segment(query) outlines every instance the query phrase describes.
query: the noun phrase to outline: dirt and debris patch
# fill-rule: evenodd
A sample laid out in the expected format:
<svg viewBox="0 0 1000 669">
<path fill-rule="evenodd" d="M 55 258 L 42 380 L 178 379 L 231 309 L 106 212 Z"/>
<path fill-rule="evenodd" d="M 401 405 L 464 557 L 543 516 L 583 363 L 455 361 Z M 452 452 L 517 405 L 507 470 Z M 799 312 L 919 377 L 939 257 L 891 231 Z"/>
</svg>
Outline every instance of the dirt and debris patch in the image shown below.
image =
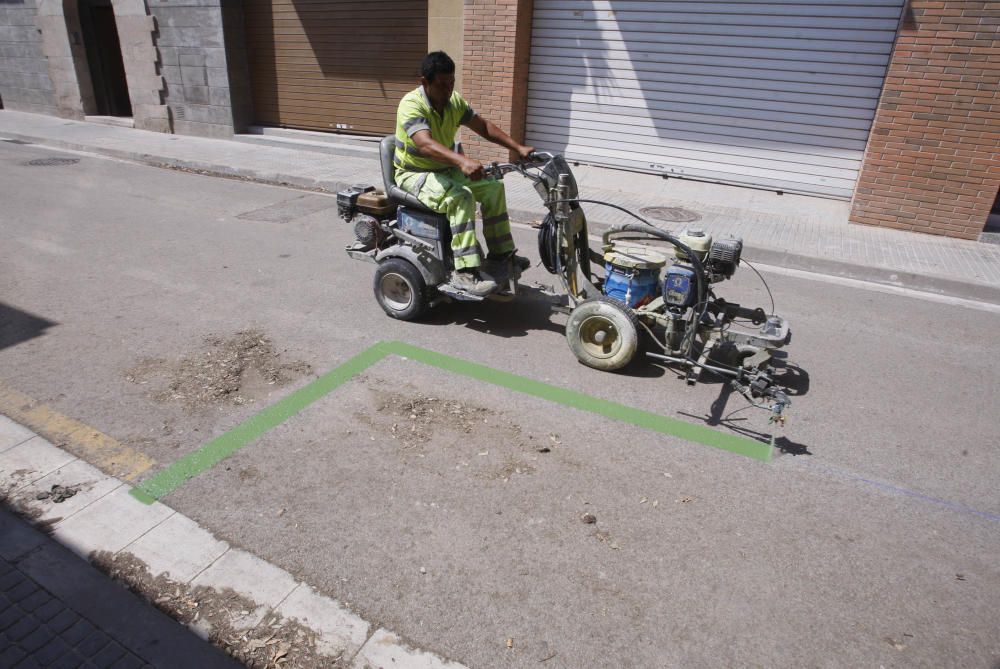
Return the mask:
<svg viewBox="0 0 1000 669">
<path fill-rule="evenodd" d="M 57 484 L 53 484 L 49 490 L 45 490 L 38 492 L 35 496 L 35 500 L 48 500 L 57 504 L 65 501 L 76 495 L 79 490 L 77 486 L 64 486 Z"/>
<path fill-rule="evenodd" d="M 9 497 L 17 490 L 29 482 L 29 477 L 37 472 L 32 469 L 25 468 L 11 471 L 7 475 L 3 480 L 0 480 L 0 501 L 4 501 Z"/>
<path fill-rule="evenodd" d="M 244 483 L 259 480 L 261 477 L 260 471 L 255 467 L 250 466 L 239 469 L 238 476 L 239 480 Z"/>
<path fill-rule="evenodd" d="M 32 496 L 21 493 L 11 495 L 9 491 L 5 493 L 0 490 L 0 503 L 6 504 L 7 508 L 19 516 L 40 532 L 49 536 L 55 531 L 55 525 L 64 518 L 60 516 L 43 519 L 45 511 L 40 504 L 34 502 Z"/>
<path fill-rule="evenodd" d="M 347 666 L 343 654 L 329 655 L 318 651 L 318 633 L 294 619 L 285 618 L 270 611 L 255 625 L 240 624 L 255 616 L 260 607 L 252 601 L 228 588 L 220 590 L 205 586 L 193 586 L 173 581 L 165 574 L 153 576 L 143 561 L 128 553 L 113 554 L 105 550 L 91 555 L 92 562 L 103 571 L 149 601 L 161 610 L 183 624 L 208 630 L 209 640 L 251 669 L 337 669 Z"/>
<path fill-rule="evenodd" d="M 569 450 L 555 434 L 530 432 L 503 410 L 490 408 L 460 395 L 431 392 L 406 382 L 362 374 L 358 379 L 368 390 L 368 400 L 354 410 L 353 415 L 362 437 L 381 445 L 395 447 L 398 456 L 410 466 L 436 471 L 458 471 L 482 479 L 507 483 L 520 477 L 536 474 L 545 459 L 565 460 Z M 354 428 L 343 433 L 347 436 L 354 434 Z"/>
<path fill-rule="evenodd" d="M 36 521 L 45 513 L 40 505 L 31 503 L 31 499 L 27 495 L 15 493 L 15 489 L 0 489 L 0 503 L 4 504 L 15 513 L 21 516 L 31 524 L 36 524 Z"/>
<path fill-rule="evenodd" d="M 598 530 L 594 532 L 595 539 L 596 538 L 602 543 L 606 545 L 613 550 L 619 550 L 620 546 L 609 532 L 602 530 Z"/>
<path fill-rule="evenodd" d="M 466 400 L 426 394 L 419 391 L 402 392 L 380 388 L 377 380 L 371 389 L 372 411 L 356 412 L 354 417 L 372 430 L 372 437 L 398 442 L 403 451 L 420 454 L 427 450 L 423 447 L 433 442 L 436 449 L 446 449 L 453 452 L 452 447 L 457 444 L 468 456 L 492 456 L 486 459 L 494 461 L 499 457 L 503 462 L 489 474 L 489 478 L 508 478 L 514 474 L 531 474 L 536 468 L 522 458 L 528 454 L 536 452 L 536 441 L 533 435 L 525 433 L 521 426 L 503 414 Z M 447 432 L 453 439 L 440 439 Z"/>
<path fill-rule="evenodd" d="M 444 429 L 463 434 L 470 434 L 482 424 L 496 415 L 493 411 L 464 401 L 424 395 L 420 393 L 404 394 L 379 390 L 373 390 L 373 396 L 376 413 L 393 421 L 388 430 L 389 437 L 402 442 L 404 447 L 411 447 L 429 442 L 436 429 Z M 369 424 L 375 425 L 370 419 Z"/>
<path fill-rule="evenodd" d="M 8 507 L 41 532 L 51 534 L 63 517 L 50 515 L 59 511 L 53 506 L 67 501 L 79 493 L 91 491 L 98 482 L 92 480 L 68 484 L 52 484 L 47 489 L 36 484 L 17 486 L 15 490 L 0 491 L 0 502 L 5 503 Z M 43 519 L 48 513 L 50 517 Z"/>
<path fill-rule="evenodd" d="M 535 473 L 535 467 L 521 460 L 514 458 L 509 458 L 500 466 L 492 471 L 489 475 L 492 478 L 506 481 L 516 475 L 529 475 Z"/>
<path fill-rule="evenodd" d="M 213 335 L 206 337 L 201 351 L 174 361 L 157 358 L 146 358 L 125 372 L 126 381 L 143 385 L 162 378 L 166 380 L 165 386 L 151 393 L 154 399 L 160 402 L 176 402 L 190 410 L 216 405 L 242 405 L 264 397 L 273 387 L 280 387 L 312 372 L 311 366 L 301 361 L 283 362 L 272 341 L 260 330 L 243 330 L 230 337 Z"/>
</svg>

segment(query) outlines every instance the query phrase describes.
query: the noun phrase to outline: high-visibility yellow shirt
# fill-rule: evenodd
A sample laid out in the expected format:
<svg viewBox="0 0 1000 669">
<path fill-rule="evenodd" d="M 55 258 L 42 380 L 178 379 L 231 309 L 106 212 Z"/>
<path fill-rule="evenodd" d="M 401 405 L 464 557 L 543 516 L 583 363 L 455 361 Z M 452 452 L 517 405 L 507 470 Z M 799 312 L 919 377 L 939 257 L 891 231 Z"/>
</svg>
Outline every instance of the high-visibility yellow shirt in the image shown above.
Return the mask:
<svg viewBox="0 0 1000 669">
<path fill-rule="evenodd" d="M 443 114 L 439 114 L 433 107 L 421 85 L 402 98 L 397 111 L 395 164 L 397 171 L 434 171 L 448 169 L 450 165 L 422 156 L 412 138 L 415 133 L 421 130 L 429 130 L 433 139 L 448 148 L 453 148 L 459 126 L 471 120 L 475 115 L 468 103 L 457 91 L 453 93 Z"/>
</svg>

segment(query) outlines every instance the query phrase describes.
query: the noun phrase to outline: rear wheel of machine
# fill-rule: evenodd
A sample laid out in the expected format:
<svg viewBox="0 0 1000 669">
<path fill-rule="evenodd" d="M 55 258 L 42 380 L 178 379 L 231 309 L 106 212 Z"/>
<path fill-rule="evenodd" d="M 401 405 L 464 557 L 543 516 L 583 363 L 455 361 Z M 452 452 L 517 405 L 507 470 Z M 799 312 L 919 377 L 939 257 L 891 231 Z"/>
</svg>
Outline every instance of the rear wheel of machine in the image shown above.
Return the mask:
<svg viewBox="0 0 1000 669">
<path fill-rule="evenodd" d="M 375 274 L 373 287 L 377 302 L 389 316 L 401 320 L 408 321 L 418 318 L 427 309 L 427 290 L 425 282 L 421 274 L 410 262 L 397 258 L 391 258 L 379 263 Z"/>
<path fill-rule="evenodd" d="M 638 337 L 637 322 L 633 313 L 618 301 L 604 296 L 583 301 L 571 312 L 566 327 L 566 335 L 569 346 L 580 362 L 590 367 L 604 371 L 615 371 L 625 366 L 633 359 L 638 347 Z"/>
</svg>

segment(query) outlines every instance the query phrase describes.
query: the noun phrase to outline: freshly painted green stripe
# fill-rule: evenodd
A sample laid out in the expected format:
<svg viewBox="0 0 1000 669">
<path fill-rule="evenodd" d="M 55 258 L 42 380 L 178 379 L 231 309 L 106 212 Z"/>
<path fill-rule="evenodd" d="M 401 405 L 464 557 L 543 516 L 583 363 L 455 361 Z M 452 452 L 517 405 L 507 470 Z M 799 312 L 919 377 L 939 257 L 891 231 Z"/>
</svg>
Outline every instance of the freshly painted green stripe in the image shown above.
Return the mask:
<svg viewBox="0 0 1000 669">
<path fill-rule="evenodd" d="M 150 496 L 145 493 L 139 488 L 134 488 L 130 490 L 130 494 L 136 499 L 141 502 L 147 505 L 150 505 L 157 501 L 156 498 Z"/>
<path fill-rule="evenodd" d="M 254 440 L 390 354 L 400 355 L 442 369 L 567 406 L 635 425 L 647 429 L 764 461 L 772 459 L 772 448 L 768 444 L 725 433 L 587 395 L 448 356 L 401 342 L 379 342 L 333 370 L 185 457 L 131 491 L 132 496 L 147 504 L 151 504 Z"/>
<path fill-rule="evenodd" d="M 465 361 L 400 342 L 388 342 L 383 345 L 388 352 L 412 358 L 423 363 L 523 393 L 632 424 L 647 429 L 679 437 L 686 440 L 718 448 L 762 461 L 769 461 L 773 454 L 769 444 L 717 431 L 707 427 L 693 424 L 586 395 L 578 392 L 525 378 L 478 364 Z"/>
<path fill-rule="evenodd" d="M 280 424 L 380 360 L 388 353 L 385 348 L 376 344 L 343 364 L 259 413 L 192 453 L 182 458 L 138 487 L 131 491 L 133 497 L 148 504 L 166 495 L 190 479 L 208 469 L 274 427 Z"/>
</svg>

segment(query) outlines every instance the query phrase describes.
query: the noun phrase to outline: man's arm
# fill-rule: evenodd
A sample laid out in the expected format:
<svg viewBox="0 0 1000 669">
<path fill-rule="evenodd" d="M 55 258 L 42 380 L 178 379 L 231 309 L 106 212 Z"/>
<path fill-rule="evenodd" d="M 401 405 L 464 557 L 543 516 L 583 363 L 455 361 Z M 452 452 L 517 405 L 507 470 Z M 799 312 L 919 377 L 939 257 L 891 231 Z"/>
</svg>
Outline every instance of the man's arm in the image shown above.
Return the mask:
<svg viewBox="0 0 1000 669">
<path fill-rule="evenodd" d="M 519 156 L 522 159 L 527 159 L 530 153 L 534 152 L 534 147 L 522 145 L 516 142 L 506 133 L 494 124 L 486 119 L 478 115 L 474 115 L 464 124 L 485 139 L 499 145 L 503 146 Z"/>
<path fill-rule="evenodd" d="M 452 165 L 459 168 L 466 176 L 473 180 L 478 180 L 484 177 L 483 167 L 480 163 L 454 151 L 438 142 L 433 138 L 429 130 L 420 130 L 412 135 L 412 139 L 423 156 L 430 158 L 439 162 Z"/>
</svg>

